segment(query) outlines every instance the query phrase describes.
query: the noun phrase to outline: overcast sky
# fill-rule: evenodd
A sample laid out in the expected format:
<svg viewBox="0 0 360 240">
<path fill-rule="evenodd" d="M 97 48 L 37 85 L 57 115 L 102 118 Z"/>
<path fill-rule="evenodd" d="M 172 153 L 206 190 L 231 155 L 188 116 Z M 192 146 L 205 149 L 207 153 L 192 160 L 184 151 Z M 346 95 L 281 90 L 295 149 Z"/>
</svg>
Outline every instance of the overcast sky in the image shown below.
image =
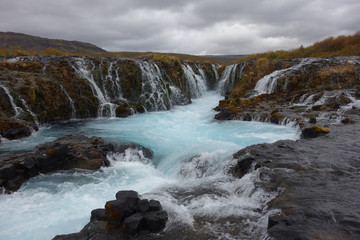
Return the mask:
<svg viewBox="0 0 360 240">
<path fill-rule="evenodd" d="M 192 0 L 42 0 L 0 0 L 0 31 L 7 31 L 18 32 L 50 38 L 84 41 L 92 43 L 108 51 L 147 51 L 170 52 L 197 54 L 246 54 L 271 50 L 296 48 L 303 44 L 305 46 L 330 36 L 348 35 L 360 30 L 360 0 Z"/>
</svg>

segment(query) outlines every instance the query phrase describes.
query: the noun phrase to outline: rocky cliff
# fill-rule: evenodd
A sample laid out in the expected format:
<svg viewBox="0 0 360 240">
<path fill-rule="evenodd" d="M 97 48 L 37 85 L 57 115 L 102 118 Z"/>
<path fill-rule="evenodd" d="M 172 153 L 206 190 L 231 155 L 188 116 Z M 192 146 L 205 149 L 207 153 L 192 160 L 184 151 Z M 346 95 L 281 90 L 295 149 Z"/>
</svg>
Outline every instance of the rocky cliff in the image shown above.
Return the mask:
<svg viewBox="0 0 360 240">
<path fill-rule="evenodd" d="M 5 138 L 12 139 L 29 135 L 38 124 L 59 120 L 75 118 L 110 117 L 126 117 L 136 113 L 141 113 L 145 111 L 161 111 L 170 109 L 173 105 L 182 105 L 190 103 L 192 98 L 196 98 L 209 89 L 213 89 L 216 85 L 217 79 L 217 71 L 215 65 L 208 63 L 195 63 L 185 62 L 175 59 L 168 61 L 156 61 L 148 59 L 91 58 L 79 57 L 51 56 L 34 56 L 13 58 L 0 62 L 0 134 Z"/>
<path fill-rule="evenodd" d="M 228 66 L 224 70 L 219 85 L 221 94 L 226 95 L 226 99 L 220 102 L 217 109 L 220 113 L 216 115 L 216 119 L 230 119 L 267 121 L 279 124 L 291 122 L 304 126 L 315 123 L 320 120 L 326 123 L 337 121 L 349 121 L 345 114 L 353 112 L 359 112 L 360 104 L 359 98 L 360 94 L 360 57 L 339 57 L 337 58 L 311 58 L 284 60 L 273 60 L 261 59 Z"/>
</svg>

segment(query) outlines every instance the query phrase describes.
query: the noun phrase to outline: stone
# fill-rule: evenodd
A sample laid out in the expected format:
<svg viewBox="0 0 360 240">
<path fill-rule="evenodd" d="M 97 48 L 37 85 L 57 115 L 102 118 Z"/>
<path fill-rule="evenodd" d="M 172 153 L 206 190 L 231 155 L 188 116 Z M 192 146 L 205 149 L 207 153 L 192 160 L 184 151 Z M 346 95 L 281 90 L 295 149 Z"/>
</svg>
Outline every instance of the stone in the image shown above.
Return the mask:
<svg viewBox="0 0 360 240">
<path fill-rule="evenodd" d="M 0 168 L 0 178 L 2 179 L 9 180 L 15 177 L 16 175 L 16 168 L 14 164 L 10 163 L 11 164 L 8 164 Z"/>
<path fill-rule="evenodd" d="M 122 222 L 128 217 L 136 213 L 137 207 L 137 202 L 135 205 L 133 200 L 131 199 L 126 199 L 129 201 L 122 200 L 118 200 L 108 201 L 105 205 L 106 217 L 108 221 L 108 224 L 109 228 L 117 228 L 122 226 Z"/>
<path fill-rule="evenodd" d="M 11 191 L 16 191 L 24 181 L 41 173 L 47 173 L 60 170 L 67 170 L 79 168 L 90 170 L 97 170 L 104 166 L 109 166 L 110 163 L 106 156 L 110 153 L 123 153 L 130 148 L 141 150 L 139 154 L 149 159 L 153 158 L 153 151 L 135 143 L 131 143 L 116 145 L 101 138 L 97 137 L 88 137 L 81 135 L 69 135 L 57 139 L 57 140 L 39 145 L 35 149 L 18 154 L 16 154 L 0 159 L 0 178 L 4 180 L 0 186 L 7 188 L 11 186 Z M 7 182 L 13 179 L 17 174 L 21 177 L 15 181 Z M 136 192 L 132 193 L 136 198 L 135 207 L 137 206 L 138 197 Z"/>
<path fill-rule="evenodd" d="M 248 157 L 238 160 L 236 165 L 230 169 L 230 173 L 236 177 L 241 177 L 248 173 L 251 168 L 252 164 L 255 162 L 255 158 L 251 157 Z"/>
<path fill-rule="evenodd" d="M 319 136 L 319 135 L 326 134 L 330 132 L 330 129 L 325 127 L 317 126 L 316 125 L 309 128 L 306 128 L 303 130 L 302 131 L 301 137 L 304 138 L 315 138 Z"/>
<path fill-rule="evenodd" d="M 141 231 L 147 229 L 147 225 L 146 220 L 143 214 L 141 213 L 137 213 L 130 216 L 124 220 L 123 227 L 124 231 L 132 235 L 136 234 L 136 233 Z"/>
<path fill-rule="evenodd" d="M 159 201 L 155 200 L 150 200 L 149 203 L 149 207 L 148 211 L 158 211 L 162 210 L 162 207 Z"/>
<path fill-rule="evenodd" d="M 98 221 L 105 221 L 107 220 L 106 216 L 106 212 L 105 209 L 95 209 L 91 211 L 91 215 L 90 222 L 97 220 Z"/>
<path fill-rule="evenodd" d="M 137 206 L 138 212 L 145 212 L 149 211 L 150 205 L 148 200 L 146 199 L 141 199 L 138 203 L 138 208 Z"/>
<path fill-rule="evenodd" d="M 149 212 L 145 214 L 146 226 L 147 226 L 146 230 L 151 231 L 149 232 L 156 233 L 161 231 L 165 228 L 167 220 L 168 220 L 168 216 L 167 212 L 162 210 L 163 211 L 155 211 Z"/>
</svg>

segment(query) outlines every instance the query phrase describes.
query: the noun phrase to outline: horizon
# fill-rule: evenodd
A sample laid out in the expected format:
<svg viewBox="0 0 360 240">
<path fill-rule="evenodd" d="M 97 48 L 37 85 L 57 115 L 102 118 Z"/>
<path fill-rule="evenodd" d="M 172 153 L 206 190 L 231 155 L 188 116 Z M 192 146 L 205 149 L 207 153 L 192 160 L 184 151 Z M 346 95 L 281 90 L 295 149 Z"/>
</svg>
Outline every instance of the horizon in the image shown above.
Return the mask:
<svg viewBox="0 0 360 240">
<path fill-rule="evenodd" d="M 44 0 L 33 0 L 30 6 L 25 0 L 19 0 L 10 2 L 0 1 L 0 31 L 16 32 L 53 39 L 61 39 L 72 41 L 88 42 L 110 52 L 145 52 L 178 53 L 194 55 L 245 55 L 269 51 L 294 49 L 302 45 L 306 46 L 330 36 L 351 35 L 359 30 L 358 24 L 360 20 L 360 2 L 353 0 L 343 2 L 319 0 L 315 2 L 310 0 L 304 1 L 296 0 L 284 2 L 279 0 L 271 1 L 261 0 L 255 4 L 249 0 L 240 2 L 233 0 L 219 1 L 190 1 L 172 2 L 161 0 L 150 1 L 140 0 L 136 1 L 124 0 L 118 1 L 108 0 L 105 4 L 92 1 L 79 0 L 75 2 L 71 1 L 51 2 Z"/>
</svg>

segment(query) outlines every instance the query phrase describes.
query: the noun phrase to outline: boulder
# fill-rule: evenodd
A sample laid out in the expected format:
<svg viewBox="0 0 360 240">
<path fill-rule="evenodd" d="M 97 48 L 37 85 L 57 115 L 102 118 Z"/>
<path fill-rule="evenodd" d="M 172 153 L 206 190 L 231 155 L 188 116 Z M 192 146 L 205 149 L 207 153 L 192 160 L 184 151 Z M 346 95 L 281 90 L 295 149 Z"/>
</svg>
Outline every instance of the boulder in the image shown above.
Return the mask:
<svg viewBox="0 0 360 240">
<path fill-rule="evenodd" d="M 160 202 L 156 200 L 141 199 L 136 191 L 120 191 L 116 193 L 116 200 L 108 201 L 105 205 L 105 209 L 96 209 L 92 211 L 90 221 L 80 232 L 66 235 L 59 235 L 54 238 L 54 240 L 88 240 L 90 235 L 92 239 L 106 240 L 119 239 L 144 239 L 140 236 L 145 236 L 152 233 L 159 233 L 165 228 L 168 217 L 167 212 L 163 210 Z"/>
<path fill-rule="evenodd" d="M 152 151 L 138 144 L 132 143 L 127 143 L 119 145 L 107 141 L 98 137 L 88 137 L 80 135 L 69 135 L 60 138 L 52 142 L 45 143 L 37 146 L 34 150 L 6 157 L 0 160 L 0 186 L 10 191 L 15 191 L 28 179 L 42 173 L 47 173 L 60 170 L 80 169 L 97 170 L 103 167 L 111 165 L 106 156 L 110 153 L 124 153 L 128 148 L 141 150 L 141 154 L 149 160 L 154 156 Z"/>
<path fill-rule="evenodd" d="M 321 135 L 326 134 L 330 132 L 330 129 L 325 127 L 317 126 L 316 125 L 309 128 L 306 128 L 303 130 L 302 131 L 301 137 L 304 138 L 315 138 Z"/>
</svg>

